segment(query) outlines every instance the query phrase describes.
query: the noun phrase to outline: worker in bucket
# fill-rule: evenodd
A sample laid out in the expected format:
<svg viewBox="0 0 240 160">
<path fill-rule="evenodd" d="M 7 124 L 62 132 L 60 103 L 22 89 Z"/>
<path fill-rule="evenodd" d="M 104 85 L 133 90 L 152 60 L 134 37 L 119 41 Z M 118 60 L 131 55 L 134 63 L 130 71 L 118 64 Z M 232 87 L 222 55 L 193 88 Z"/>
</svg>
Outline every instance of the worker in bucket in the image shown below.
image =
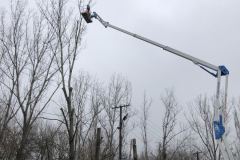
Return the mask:
<svg viewBox="0 0 240 160">
<path fill-rule="evenodd" d="M 81 14 L 86 21 L 88 23 L 92 23 L 91 17 L 92 18 L 90 10 L 90 6 L 88 3 L 86 11 L 82 13 Z"/>
<path fill-rule="evenodd" d="M 88 3 L 86 12 L 90 14 L 88 15 L 91 15 L 90 9 L 90 5 Z"/>
</svg>

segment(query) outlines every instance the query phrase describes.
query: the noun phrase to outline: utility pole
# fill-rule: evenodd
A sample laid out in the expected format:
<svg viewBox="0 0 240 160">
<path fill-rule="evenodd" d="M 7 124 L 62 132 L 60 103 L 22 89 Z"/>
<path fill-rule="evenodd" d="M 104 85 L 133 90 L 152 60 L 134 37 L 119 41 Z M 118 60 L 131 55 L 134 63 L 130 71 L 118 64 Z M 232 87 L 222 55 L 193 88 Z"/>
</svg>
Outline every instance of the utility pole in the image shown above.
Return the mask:
<svg viewBox="0 0 240 160">
<path fill-rule="evenodd" d="M 96 147 L 95 156 L 95 160 L 99 160 L 99 155 L 100 147 L 100 143 L 101 139 L 100 138 L 101 132 L 101 128 L 97 128 L 97 136 Z"/>
<path fill-rule="evenodd" d="M 122 105 L 124 106 L 119 106 L 112 109 L 120 108 L 120 120 L 118 130 L 119 128 L 119 160 L 122 160 L 122 131 L 121 133 L 122 127 L 122 121 L 123 123 L 122 116 L 122 109 L 123 107 L 127 107 L 130 105 Z M 124 117 L 124 121 L 126 119 L 127 115 Z"/>
<path fill-rule="evenodd" d="M 194 152 L 194 156 L 196 153 L 197 156 L 197 160 L 199 160 L 199 153 L 203 153 L 198 151 L 195 153 Z"/>
<path fill-rule="evenodd" d="M 136 143 L 136 139 L 132 139 L 133 145 L 133 156 L 134 160 L 135 160 L 139 159 L 137 157 L 137 150 Z"/>
</svg>

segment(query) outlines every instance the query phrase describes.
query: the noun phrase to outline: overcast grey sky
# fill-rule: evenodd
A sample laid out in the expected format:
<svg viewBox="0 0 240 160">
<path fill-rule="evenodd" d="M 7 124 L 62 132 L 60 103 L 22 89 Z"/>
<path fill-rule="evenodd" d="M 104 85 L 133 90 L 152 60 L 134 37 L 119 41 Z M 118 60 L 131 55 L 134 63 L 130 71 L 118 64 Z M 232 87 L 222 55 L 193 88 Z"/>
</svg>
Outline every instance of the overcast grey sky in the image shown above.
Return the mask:
<svg viewBox="0 0 240 160">
<path fill-rule="evenodd" d="M 230 72 L 229 81 L 229 96 L 239 97 L 240 83 L 240 20 L 240 0 L 234 0 L 161 0 L 99 0 L 91 10 L 97 12 L 103 19 L 111 24 L 173 48 L 210 63 L 217 66 L 221 65 L 225 65 Z M 92 24 L 88 24 L 88 32 L 86 38 L 87 48 L 80 53 L 75 68 L 75 72 L 82 69 L 93 75 L 97 74 L 98 79 L 107 83 L 113 73 L 120 73 L 132 83 L 133 94 L 132 99 L 132 105 L 140 110 L 145 89 L 147 93 L 147 97 L 155 99 L 151 109 L 151 121 L 156 123 L 161 122 L 162 109 L 160 101 L 160 97 L 164 92 L 165 88 L 174 87 L 176 92 L 176 96 L 184 111 L 188 109 L 186 103 L 193 100 L 200 94 L 205 94 L 212 96 L 216 91 L 216 84 L 217 80 L 211 75 L 192 63 L 192 62 L 165 51 L 157 47 L 110 28 L 104 28 L 98 21 L 94 19 Z M 222 81 L 221 88 L 224 89 L 225 77 L 222 77 Z M 5 0 L 0 0 L 3 6 L 6 2 Z"/>
</svg>

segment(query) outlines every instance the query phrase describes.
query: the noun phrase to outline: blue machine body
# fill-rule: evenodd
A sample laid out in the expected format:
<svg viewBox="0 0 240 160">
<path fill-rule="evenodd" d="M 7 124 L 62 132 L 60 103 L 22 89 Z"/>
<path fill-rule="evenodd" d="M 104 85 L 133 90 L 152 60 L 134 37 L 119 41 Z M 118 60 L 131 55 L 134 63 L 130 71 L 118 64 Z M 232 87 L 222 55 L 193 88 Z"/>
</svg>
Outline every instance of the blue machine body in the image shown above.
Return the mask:
<svg viewBox="0 0 240 160">
<path fill-rule="evenodd" d="M 222 115 L 219 115 L 220 122 L 214 121 L 214 125 L 215 135 L 215 139 L 218 139 L 222 137 L 222 136 L 225 132 L 225 128 L 222 123 Z"/>
</svg>

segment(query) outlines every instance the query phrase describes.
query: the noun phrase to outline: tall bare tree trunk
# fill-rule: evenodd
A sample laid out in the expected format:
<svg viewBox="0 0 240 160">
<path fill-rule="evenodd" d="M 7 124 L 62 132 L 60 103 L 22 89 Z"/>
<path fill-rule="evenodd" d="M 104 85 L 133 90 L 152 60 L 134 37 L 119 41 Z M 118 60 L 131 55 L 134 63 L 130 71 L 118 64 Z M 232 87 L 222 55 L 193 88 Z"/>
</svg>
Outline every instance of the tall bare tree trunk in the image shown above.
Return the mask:
<svg viewBox="0 0 240 160">
<path fill-rule="evenodd" d="M 72 102 L 73 95 L 72 80 L 74 64 L 78 54 L 84 46 L 82 40 L 86 30 L 86 26 L 80 13 L 84 10 L 83 6 L 85 5 L 83 0 L 77 0 L 74 2 L 78 5 L 78 10 L 77 15 L 74 15 L 74 9 L 75 7 L 70 9 L 67 4 L 68 4 L 68 0 L 60 0 L 62 1 L 54 0 L 51 0 L 43 2 L 39 1 L 38 5 L 41 12 L 52 28 L 54 30 L 55 40 L 51 45 L 52 49 L 52 52 L 56 54 L 56 62 L 59 68 L 62 85 L 62 89 L 65 100 L 66 107 L 61 108 L 62 115 L 66 126 L 69 140 L 69 160 L 75 160 L 75 137 L 78 127 L 79 122 L 75 123 L 74 122 L 75 109 L 72 105 L 73 101 Z"/>
<path fill-rule="evenodd" d="M 148 150 L 148 141 L 149 143 L 147 132 L 147 125 L 150 114 L 149 116 L 149 109 L 153 101 L 152 98 L 148 103 L 146 97 L 146 92 L 144 92 L 143 103 L 142 110 L 143 114 L 142 112 L 143 117 L 141 117 L 141 126 L 142 134 L 141 132 L 143 142 L 144 144 L 144 154 L 145 160 L 148 160 L 149 159 Z"/>
<path fill-rule="evenodd" d="M 180 129 L 176 132 L 175 133 L 175 128 L 177 124 L 177 116 L 179 113 L 181 109 L 181 108 L 178 104 L 178 103 L 174 94 L 174 89 L 173 89 L 169 88 L 171 89 L 166 89 L 166 95 L 161 97 L 161 100 L 163 105 L 165 109 L 165 115 L 164 113 L 162 128 L 163 132 L 162 139 L 162 143 L 161 156 L 163 160 L 169 159 L 173 158 L 178 149 L 182 147 L 182 146 L 189 136 L 187 135 L 181 140 L 175 142 L 173 150 L 171 154 L 166 153 L 169 152 L 166 150 L 170 147 L 170 143 L 175 140 L 175 138 L 182 133 L 184 133 L 188 128 L 184 126 L 182 127 L 179 123 Z"/>
</svg>

